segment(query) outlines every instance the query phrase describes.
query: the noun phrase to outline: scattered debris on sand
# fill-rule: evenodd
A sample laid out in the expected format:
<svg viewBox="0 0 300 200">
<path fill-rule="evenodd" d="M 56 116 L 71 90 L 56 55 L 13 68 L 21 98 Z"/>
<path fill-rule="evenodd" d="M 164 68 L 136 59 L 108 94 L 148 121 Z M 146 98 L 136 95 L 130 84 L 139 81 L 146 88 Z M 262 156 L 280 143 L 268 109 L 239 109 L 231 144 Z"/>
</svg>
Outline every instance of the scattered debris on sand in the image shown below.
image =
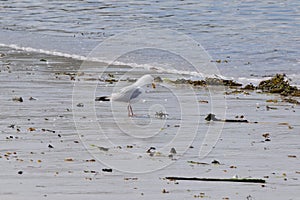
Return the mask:
<svg viewBox="0 0 300 200">
<path fill-rule="evenodd" d="M 13 97 L 12 100 L 16 102 L 23 102 L 23 98 L 21 97 Z"/>
<path fill-rule="evenodd" d="M 173 181 L 181 180 L 196 181 L 206 181 L 229 182 L 237 182 L 254 183 L 265 183 L 267 182 L 263 179 L 245 178 L 206 178 L 188 177 L 164 177 L 167 179 Z"/>
<path fill-rule="evenodd" d="M 169 114 L 165 113 L 167 112 L 160 111 L 155 113 L 155 117 L 159 119 L 163 119 L 167 118 Z"/>
<path fill-rule="evenodd" d="M 110 168 L 103 168 L 102 171 L 105 172 L 111 172 L 114 171 Z"/>
<path fill-rule="evenodd" d="M 205 78 L 205 80 L 198 80 L 182 79 L 178 79 L 174 81 L 171 81 L 172 83 L 177 84 L 189 84 L 193 86 L 200 86 L 204 87 L 211 86 L 226 86 L 230 88 L 234 88 L 236 90 L 229 92 L 225 93 L 228 94 L 241 94 L 239 93 L 249 94 L 249 91 L 252 91 L 259 90 L 266 93 L 272 93 L 279 94 L 283 96 L 289 96 L 300 97 L 300 89 L 299 89 L 295 86 L 291 86 L 288 79 L 287 79 L 285 74 L 276 74 L 275 76 L 267 80 L 262 81 L 257 85 L 259 86 L 255 86 L 251 83 L 248 84 L 243 87 L 242 88 L 243 85 L 233 80 L 217 78 Z M 299 104 L 300 103 L 296 100 L 290 98 L 285 101 L 288 102 Z"/>
<path fill-rule="evenodd" d="M 213 121 L 228 122 L 233 122 L 244 123 L 248 123 L 248 120 L 242 119 L 220 119 L 216 118 L 216 116 L 214 114 L 210 113 L 210 115 L 209 113 L 205 119 L 207 121 Z"/>
<path fill-rule="evenodd" d="M 224 86 L 235 87 L 239 87 L 243 85 L 232 80 L 223 79 L 217 78 L 207 78 L 204 80 L 196 80 L 182 79 L 178 79 L 174 81 L 170 81 L 173 83 L 178 84 L 189 84 L 195 86 Z"/>
<path fill-rule="evenodd" d="M 300 96 L 300 91 L 296 86 L 292 86 L 290 85 L 288 80 L 286 80 L 286 75 L 284 74 L 276 74 L 275 76 L 270 79 L 263 81 L 261 81 L 257 87 L 257 89 L 261 89 L 264 92 L 273 93 L 277 93 L 282 95 L 285 96 L 291 95 L 292 96 Z"/>
</svg>

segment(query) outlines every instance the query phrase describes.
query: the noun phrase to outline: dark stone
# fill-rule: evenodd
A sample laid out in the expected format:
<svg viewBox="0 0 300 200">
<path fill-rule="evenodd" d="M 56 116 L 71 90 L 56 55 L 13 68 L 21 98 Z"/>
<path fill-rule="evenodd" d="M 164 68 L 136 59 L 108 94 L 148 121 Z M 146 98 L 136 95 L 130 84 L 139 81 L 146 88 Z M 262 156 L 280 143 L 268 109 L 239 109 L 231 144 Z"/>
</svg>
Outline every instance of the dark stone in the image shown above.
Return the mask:
<svg viewBox="0 0 300 200">
<path fill-rule="evenodd" d="M 102 171 L 105 172 L 112 172 L 112 169 L 110 168 L 103 168 Z"/>
</svg>

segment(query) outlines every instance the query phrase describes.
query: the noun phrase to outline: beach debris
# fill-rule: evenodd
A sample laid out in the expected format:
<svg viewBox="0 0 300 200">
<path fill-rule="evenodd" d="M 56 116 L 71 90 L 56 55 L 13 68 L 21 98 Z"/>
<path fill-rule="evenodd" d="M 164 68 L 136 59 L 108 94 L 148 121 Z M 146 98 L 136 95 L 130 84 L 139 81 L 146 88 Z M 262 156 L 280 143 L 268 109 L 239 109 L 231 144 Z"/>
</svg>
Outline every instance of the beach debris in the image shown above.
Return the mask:
<svg viewBox="0 0 300 200">
<path fill-rule="evenodd" d="M 294 129 L 293 128 L 290 124 L 286 122 L 281 122 L 283 123 L 278 123 L 278 125 L 282 125 L 286 126 L 290 129 Z"/>
<path fill-rule="evenodd" d="M 108 73 L 108 77 L 113 78 L 115 78 L 115 76 L 113 75 L 114 74 Z"/>
<path fill-rule="evenodd" d="M 92 170 L 85 170 L 82 172 L 86 173 L 90 173 L 95 174 L 99 172 Z"/>
<path fill-rule="evenodd" d="M 266 102 L 271 103 L 278 103 L 278 100 L 276 99 L 269 99 L 267 100 L 266 101 Z"/>
<path fill-rule="evenodd" d="M 16 102 L 23 102 L 23 98 L 21 97 L 13 97 L 12 100 Z"/>
<path fill-rule="evenodd" d="M 107 151 L 110 149 L 105 147 L 94 145 L 95 144 L 91 144 L 91 147 L 95 147 L 102 151 Z"/>
<path fill-rule="evenodd" d="M 7 127 L 10 128 L 14 129 L 16 125 L 14 124 L 12 124 Z"/>
<path fill-rule="evenodd" d="M 192 161 L 188 161 L 186 162 L 194 165 L 209 165 L 209 163 L 202 162 Z"/>
<path fill-rule="evenodd" d="M 199 100 L 199 103 L 205 103 L 206 104 L 210 102 L 206 100 L 205 100 Z"/>
<path fill-rule="evenodd" d="M 217 59 L 219 60 L 211 60 L 211 62 L 222 63 L 228 63 L 229 61 L 225 59 L 226 60 Z"/>
<path fill-rule="evenodd" d="M 270 137 L 270 133 L 265 133 L 261 135 L 265 138 L 269 138 Z"/>
<path fill-rule="evenodd" d="M 67 162 L 73 162 L 75 160 L 72 158 L 65 158 L 64 161 Z"/>
<path fill-rule="evenodd" d="M 150 147 L 147 151 L 148 154 L 150 154 L 148 155 L 152 157 L 152 155 L 153 157 L 156 152 L 156 148 L 154 147 Z M 173 154 L 171 157 L 172 159 Z"/>
<path fill-rule="evenodd" d="M 107 96 L 102 96 L 101 97 L 97 97 L 96 96 L 95 101 L 110 101 L 110 98 Z"/>
<path fill-rule="evenodd" d="M 42 62 L 47 62 L 47 60 L 43 58 L 39 60 Z"/>
<path fill-rule="evenodd" d="M 206 78 L 205 81 L 207 85 L 212 85 L 219 86 L 217 85 L 227 86 L 234 87 L 238 87 L 242 86 L 242 84 L 234 81 L 232 80 L 227 79 L 215 78 Z"/>
<path fill-rule="evenodd" d="M 79 103 L 75 106 L 80 107 L 84 107 L 84 104 L 83 103 Z"/>
<path fill-rule="evenodd" d="M 172 149 L 171 147 L 170 154 L 167 156 L 172 159 L 175 155 L 176 153 L 177 155 L 177 153 L 174 147 Z"/>
<path fill-rule="evenodd" d="M 207 197 L 208 198 L 210 196 L 206 196 L 204 192 L 200 192 L 199 195 L 194 195 L 194 198 L 206 198 Z"/>
<path fill-rule="evenodd" d="M 290 98 L 285 98 L 284 97 L 283 102 L 285 102 L 293 104 L 300 104 L 300 102 L 298 100 Z"/>
<path fill-rule="evenodd" d="M 170 153 L 172 154 L 176 154 L 177 153 L 174 147 L 172 149 L 171 147 Z"/>
<path fill-rule="evenodd" d="M 249 84 L 248 84 L 241 89 L 245 90 L 254 90 L 257 88 L 251 83 Z"/>
<path fill-rule="evenodd" d="M 96 162 L 96 160 L 94 159 L 88 159 L 84 161 L 88 162 Z"/>
<path fill-rule="evenodd" d="M 205 78 L 205 80 L 198 80 L 182 79 L 178 79 L 174 81 L 170 81 L 175 84 L 189 84 L 195 86 L 201 86 L 205 87 L 209 85 L 212 86 L 224 86 L 235 87 L 239 87 L 243 85 L 232 80 L 217 78 L 211 78 L 207 77 L 209 78 Z"/>
<path fill-rule="evenodd" d="M 27 130 L 31 132 L 34 131 L 36 131 L 36 128 L 32 127 L 29 127 Z"/>
<path fill-rule="evenodd" d="M 246 198 L 246 200 L 253 200 L 253 199 L 251 195 L 248 195 Z"/>
<path fill-rule="evenodd" d="M 17 172 L 19 175 L 23 174 L 23 171 L 19 171 Z"/>
<path fill-rule="evenodd" d="M 162 193 L 168 193 L 170 192 L 165 189 L 164 190 L 163 188 Z"/>
<path fill-rule="evenodd" d="M 49 144 L 48 147 L 49 148 L 54 148 L 53 145 Z"/>
<path fill-rule="evenodd" d="M 29 98 L 30 101 L 37 100 L 36 98 L 32 97 Z"/>
<path fill-rule="evenodd" d="M 239 117 L 238 115 L 234 117 L 237 118 L 243 119 L 244 117 L 244 115 L 240 115 Z"/>
<path fill-rule="evenodd" d="M 248 123 L 248 120 L 242 119 L 220 119 L 216 118 L 216 116 L 214 114 L 210 113 L 210 115 L 209 113 L 205 119 L 207 121 L 213 121 L 228 122 L 233 122 L 244 123 Z"/>
<path fill-rule="evenodd" d="M 250 95 L 250 93 L 246 91 L 236 89 L 236 90 L 226 92 L 223 94 L 228 95 L 241 94 L 242 93 L 246 95 Z"/>
<path fill-rule="evenodd" d="M 167 112 L 160 111 L 158 112 L 156 112 L 155 115 L 156 118 L 163 119 L 167 118 L 169 114 L 165 113 Z"/>
<path fill-rule="evenodd" d="M 44 132 L 47 132 L 45 131 L 55 133 L 55 131 L 54 130 L 46 129 L 42 128 L 41 130 Z"/>
<path fill-rule="evenodd" d="M 195 86 L 207 86 L 205 81 L 203 80 L 198 80 L 192 81 L 194 80 L 180 79 L 176 79 L 175 81 L 171 81 L 172 83 L 177 84 L 189 84 Z"/>
<path fill-rule="evenodd" d="M 272 110 L 277 110 L 279 108 L 269 106 L 267 105 L 266 107 L 267 111 Z"/>
<path fill-rule="evenodd" d="M 280 94 L 284 96 L 289 96 L 287 95 L 296 96 L 300 96 L 300 90 L 295 86 L 291 86 L 286 78 L 286 75 L 284 74 L 276 74 L 275 76 L 270 79 L 262 81 L 261 81 L 257 87 L 257 89 L 261 89 L 263 92 L 276 93 Z"/>
<path fill-rule="evenodd" d="M 297 156 L 295 155 L 288 155 L 289 158 L 297 158 Z"/>
<path fill-rule="evenodd" d="M 111 172 L 114 171 L 110 168 L 103 168 L 102 171 L 105 172 Z"/>
<path fill-rule="evenodd" d="M 217 160 L 213 160 L 211 163 L 213 164 L 220 165 L 220 162 Z"/>
<path fill-rule="evenodd" d="M 150 147 L 147 151 L 147 153 L 151 153 L 155 152 L 156 148 L 154 147 Z"/>
<path fill-rule="evenodd" d="M 134 180 L 135 181 L 139 179 L 136 177 L 125 177 L 124 180 L 129 181 L 130 180 Z"/>
<path fill-rule="evenodd" d="M 237 182 L 254 183 L 265 183 L 267 182 L 263 179 L 249 178 L 207 178 L 189 177 L 164 177 L 167 179 L 173 181 L 181 180 L 196 181 L 206 181 L 223 182 Z"/>
</svg>

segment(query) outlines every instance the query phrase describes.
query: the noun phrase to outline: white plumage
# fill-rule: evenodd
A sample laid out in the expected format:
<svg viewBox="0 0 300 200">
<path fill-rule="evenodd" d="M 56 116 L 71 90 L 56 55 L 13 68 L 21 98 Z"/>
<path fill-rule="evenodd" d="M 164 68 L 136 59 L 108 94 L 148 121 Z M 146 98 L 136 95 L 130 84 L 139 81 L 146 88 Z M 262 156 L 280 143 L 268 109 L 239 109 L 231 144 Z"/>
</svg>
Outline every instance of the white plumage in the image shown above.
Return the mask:
<svg viewBox="0 0 300 200">
<path fill-rule="evenodd" d="M 116 93 L 114 93 L 110 96 L 98 97 L 97 96 L 96 101 L 108 101 L 110 100 L 115 101 L 124 102 L 128 103 L 128 108 L 127 106 L 128 112 L 128 116 L 132 116 L 134 115 L 133 112 L 131 105 L 131 103 L 134 103 L 138 101 L 141 95 L 144 91 L 142 87 L 142 86 L 150 84 L 152 84 L 153 88 L 155 88 L 154 79 L 151 75 L 145 75 L 140 78 L 134 83 L 133 84 L 123 88 L 118 92 Z"/>
</svg>

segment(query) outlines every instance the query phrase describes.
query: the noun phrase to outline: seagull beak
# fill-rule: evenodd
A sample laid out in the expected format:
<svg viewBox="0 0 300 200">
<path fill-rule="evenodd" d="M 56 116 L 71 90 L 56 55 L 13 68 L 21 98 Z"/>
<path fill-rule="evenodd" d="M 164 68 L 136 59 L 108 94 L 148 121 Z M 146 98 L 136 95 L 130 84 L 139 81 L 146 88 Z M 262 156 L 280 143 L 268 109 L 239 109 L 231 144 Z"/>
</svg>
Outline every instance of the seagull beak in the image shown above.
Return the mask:
<svg viewBox="0 0 300 200">
<path fill-rule="evenodd" d="M 152 88 L 155 89 L 156 87 L 155 83 L 152 83 Z"/>
</svg>

